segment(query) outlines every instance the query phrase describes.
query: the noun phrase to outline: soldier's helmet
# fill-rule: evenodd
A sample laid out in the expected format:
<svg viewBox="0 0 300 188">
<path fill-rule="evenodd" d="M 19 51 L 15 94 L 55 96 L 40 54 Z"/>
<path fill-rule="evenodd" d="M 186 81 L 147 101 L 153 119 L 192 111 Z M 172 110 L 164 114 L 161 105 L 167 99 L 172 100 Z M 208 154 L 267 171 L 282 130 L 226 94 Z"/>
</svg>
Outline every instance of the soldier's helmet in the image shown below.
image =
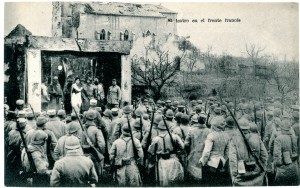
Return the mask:
<svg viewBox="0 0 300 188">
<path fill-rule="evenodd" d="M 55 116 L 56 114 L 56 110 L 54 109 L 50 109 L 47 111 L 47 115 L 50 116 Z"/>
<path fill-rule="evenodd" d="M 291 128 L 291 123 L 288 119 L 284 119 L 281 124 L 280 126 L 281 130 L 281 132 L 290 132 Z"/>
<path fill-rule="evenodd" d="M 191 121 L 195 123 L 198 123 L 198 115 L 196 114 L 192 116 Z M 189 120 L 189 119 L 188 118 L 188 120 Z"/>
<path fill-rule="evenodd" d="M 225 126 L 225 120 L 223 116 L 216 116 L 214 117 L 213 117 L 210 123 L 213 129 L 216 130 L 216 129 L 219 130 L 223 130 Z"/>
<path fill-rule="evenodd" d="M 142 128 L 142 126 L 139 119 L 138 119 L 134 121 L 133 127 L 137 130 L 141 130 Z"/>
<path fill-rule="evenodd" d="M 220 107 L 216 107 L 214 110 L 214 111 L 216 115 L 220 115 L 221 113 L 221 108 Z"/>
<path fill-rule="evenodd" d="M 154 121 L 153 123 L 157 125 L 158 125 L 160 121 L 162 121 L 163 116 L 159 114 L 157 114 L 156 116 L 155 114 Z"/>
<path fill-rule="evenodd" d="M 167 118 L 173 118 L 174 116 L 174 114 L 172 110 L 167 110 L 166 115 Z"/>
<path fill-rule="evenodd" d="M 125 123 L 122 127 L 122 134 L 125 136 L 130 136 L 130 130 L 128 124 L 129 123 Z"/>
<path fill-rule="evenodd" d="M 162 130 L 166 130 L 167 129 L 165 123 L 164 125 L 164 121 L 163 120 L 159 122 L 158 127 L 158 128 Z M 166 121 L 166 123 L 167 123 L 167 122 Z"/>
<path fill-rule="evenodd" d="M 112 115 L 115 115 L 113 116 L 118 115 L 118 113 L 119 109 L 117 108 L 112 108 L 111 111 L 112 111 Z"/>
<path fill-rule="evenodd" d="M 230 116 L 229 115 L 226 119 L 226 127 L 232 128 L 233 126 L 234 128 L 234 121 L 232 117 Z"/>
<path fill-rule="evenodd" d="M 179 101 L 174 101 L 172 105 L 175 107 L 177 107 L 179 105 Z"/>
<path fill-rule="evenodd" d="M 275 108 L 274 111 L 274 116 L 276 117 L 280 117 L 281 113 L 281 109 L 277 108 Z"/>
<path fill-rule="evenodd" d="M 41 116 L 39 117 L 38 117 L 36 122 L 37 126 L 41 126 L 45 124 L 47 121 L 47 119 L 45 117 Z"/>
<path fill-rule="evenodd" d="M 181 119 L 182 124 L 187 125 L 189 123 L 190 119 L 190 117 L 186 114 L 182 114 Z"/>
<path fill-rule="evenodd" d="M 73 150 L 78 149 L 82 146 L 80 146 L 80 141 L 76 136 L 70 135 L 72 136 L 68 136 L 65 141 L 65 148 L 68 150 Z"/>
<path fill-rule="evenodd" d="M 96 117 L 96 112 L 93 110 L 88 110 L 85 114 L 86 119 L 91 121 L 95 119 Z"/>
<path fill-rule="evenodd" d="M 128 106 L 123 107 L 123 113 L 126 114 L 130 114 L 132 111 L 130 107 L 131 106 L 126 105 Z"/>
<path fill-rule="evenodd" d="M 24 100 L 20 99 L 16 101 L 16 105 L 20 106 L 23 105 L 24 105 Z"/>
<path fill-rule="evenodd" d="M 48 137 L 48 135 L 42 130 L 39 130 L 35 131 L 31 140 L 31 144 L 36 145 L 40 145 L 44 144 Z"/>
<path fill-rule="evenodd" d="M 91 99 L 90 102 L 91 107 L 92 106 L 96 106 L 97 104 L 97 100 L 95 99 Z"/>
<path fill-rule="evenodd" d="M 23 128 L 27 125 L 26 124 L 27 120 L 24 118 L 20 118 L 18 119 L 20 127 Z"/>
<path fill-rule="evenodd" d="M 80 124 L 77 122 L 70 122 L 69 127 L 68 133 L 71 134 L 75 133 L 76 132 L 80 129 Z"/>
<path fill-rule="evenodd" d="M 195 109 L 197 111 L 201 111 L 202 110 L 202 106 L 201 105 L 197 105 Z"/>
<path fill-rule="evenodd" d="M 178 111 L 175 115 L 175 119 L 177 122 L 181 122 L 181 120 L 183 113 L 179 112 Z"/>
<path fill-rule="evenodd" d="M 144 113 L 142 109 L 141 108 L 137 108 L 135 111 L 135 115 L 138 117 L 141 117 L 143 114 Z"/>
<path fill-rule="evenodd" d="M 246 130 L 250 129 L 250 124 L 248 120 L 246 118 L 242 117 L 242 118 L 238 120 L 238 123 L 241 129 Z"/>
<path fill-rule="evenodd" d="M 142 115 L 142 117 L 144 120 L 148 120 L 149 119 L 149 115 L 146 113 Z"/>
<path fill-rule="evenodd" d="M 26 114 L 26 118 L 30 118 L 28 119 L 34 118 L 34 115 L 31 111 Z"/>
<path fill-rule="evenodd" d="M 22 110 L 18 112 L 18 117 L 21 118 L 25 118 L 27 113 L 26 112 L 25 110 Z"/>
<path fill-rule="evenodd" d="M 65 116 L 66 114 L 65 110 L 61 109 L 59 111 L 58 109 L 57 116 Z"/>
<path fill-rule="evenodd" d="M 107 117 L 111 117 L 112 115 L 112 114 L 111 110 L 107 109 L 106 109 L 103 114 L 103 115 Z"/>
</svg>

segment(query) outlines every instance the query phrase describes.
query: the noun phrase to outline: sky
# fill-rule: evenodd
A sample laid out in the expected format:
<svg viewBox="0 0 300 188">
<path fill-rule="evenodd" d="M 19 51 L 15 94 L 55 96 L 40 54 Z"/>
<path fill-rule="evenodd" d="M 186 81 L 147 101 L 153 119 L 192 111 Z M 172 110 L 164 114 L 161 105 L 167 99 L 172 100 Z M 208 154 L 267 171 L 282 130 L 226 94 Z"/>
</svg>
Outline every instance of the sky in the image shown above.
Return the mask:
<svg viewBox="0 0 300 188">
<path fill-rule="evenodd" d="M 204 52 L 207 51 L 208 46 L 212 46 L 212 52 L 219 55 L 226 54 L 246 57 L 246 44 L 253 44 L 258 47 L 265 48 L 264 53 L 270 55 L 274 55 L 282 59 L 286 56 L 287 60 L 299 60 L 299 16 L 297 3 L 212 3 L 196 2 L 192 3 L 168 2 L 163 2 L 162 5 L 171 10 L 178 12 L 177 19 L 188 19 L 189 23 L 177 23 L 178 33 L 181 36 L 190 36 L 189 40 L 197 46 Z M 23 25 L 35 35 L 47 36 L 51 36 L 51 28 L 52 6 L 51 2 L 36 2 L 32 3 L 24 2 L 6 2 L 4 5 L 4 35 L 6 35 L 19 23 Z M 232 19 L 238 19 L 241 21 L 232 23 L 224 22 L 225 18 Z M 208 22 L 208 19 L 222 19 L 222 23 Z M 193 23 L 192 19 L 197 19 L 199 23 Z M 202 18 L 206 19 L 204 23 L 199 22 Z M 158 1 L 152 4 L 159 4 Z"/>
</svg>

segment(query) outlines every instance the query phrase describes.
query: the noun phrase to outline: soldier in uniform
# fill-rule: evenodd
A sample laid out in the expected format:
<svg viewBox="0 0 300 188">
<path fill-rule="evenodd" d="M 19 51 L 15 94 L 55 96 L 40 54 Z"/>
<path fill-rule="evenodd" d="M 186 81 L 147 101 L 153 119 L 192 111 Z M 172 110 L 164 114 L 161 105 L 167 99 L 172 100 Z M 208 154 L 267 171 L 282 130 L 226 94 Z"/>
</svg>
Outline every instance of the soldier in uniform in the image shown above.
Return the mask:
<svg viewBox="0 0 300 188">
<path fill-rule="evenodd" d="M 171 100 L 166 100 L 165 104 L 165 108 L 164 106 L 162 113 L 165 115 L 168 110 L 172 110 L 171 105 Z"/>
<path fill-rule="evenodd" d="M 65 119 L 66 121 L 66 111 L 62 109 L 61 109 L 57 111 L 57 117 L 61 122 L 66 123 Z"/>
<path fill-rule="evenodd" d="M 66 155 L 55 163 L 52 173 L 51 177 L 50 186 L 65 187 L 67 186 L 72 187 L 74 186 L 79 187 L 85 187 L 94 186 L 98 181 L 98 177 L 95 168 L 94 164 L 91 159 L 82 155 L 82 149 L 80 145 L 80 142 L 78 138 L 72 135 L 73 136 L 68 136 L 65 140 Z"/>
<path fill-rule="evenodd" d="M 76 137 L 81 141 L 83 133 L 79 123 L 77 122 L 71 122 L 69 125 L 67 134 L 63 136 L 58 139 L 57 144 L 54 149 L 54 158 L 56 161 L 62 158 L 66 155 L 67 151 L 66 146 L 66 139 L 71 136 L 75 136 Z M 79 148 L 81 155 L 83 155 L 83 151 L 81 147 Z"/>
<path fill-rule="evenodd" d="M 63 94 L 63 92 L 61 86 L 58 81 L 58 77 L 56 76 L 54 76 L 53 79 L 53 81 L 49 88 L 50 99 L 50 103 L 49 108 L 51 109 L 55 109 L 57 110 L 61 108 L 61 102 Z"/>
<path fill-rule="evenodd" d="M 204 174 L 203 180 L 207 183 L 212 186 L 226 186 L 229 178 L 228 174 L 229 174 L 226 170 L 226 164 L 228 157 L 228 148 L 230 139 L 227 134 L 225 134 L 223 130 L 225 126 L 225 120 L 223 116 L 217 116 L 212 118 L 211 122 L 211 126 L 212 132 L 208 134 L 205 141 L 205 145 L 202 156 L 199 161 L 200 165 L 202 165 L 204 171 L 203 176 Z"/>
<path fill-rule="evenodd" d="M 49 164 L 47 158 L 46 152 L 44 146 L 48 137 L 48 136 L 45 132 L 41 130 L 36 130 L 33 135 L 30 143 L 28 146 L 28 152 L 31 153 L 36 170 L 36 174 L 34 174 L 32 181 L 32 186 L 45 187 L 49 186 L 51 170 L 49 170 Z M 34 167 L 30 167 L 30 162 L 24 148 L 22 152 L 22 158 L 21 156 L 23 167 L 24 167 L 26 172 L 30 172 L 28 171 Z"/>
<path fill-rule="evenodd" d="M 164 124 L 164 120 L 159 122 L 158 127 L 159 131 L 157 136 L 153 138 L 150 146 L 149 147 L 148 152 L 153 156 L 157 155 L 156 160 L 151 162 L 156 164 L 156 180 L 159 184 L 159 186 L 167 186 L 178 185 L 183 182 L 184 175 L 184 171 L 182 166 L 178 159 L 177 152 L 184 149 L 184 145 L 179 136 L 171 133 L 169 136 L 166 126 L 169 126 Z"/>
<path fill-rule="evenodd" d="M 167 124 L 171 132 L 172 132 L 175 127 L 175 123 L 173 122 L 174 114 L 172 110 L 167 110 L 166 114 L 165 112 L 166 122 Z"/>
<path fill-rule="evenodd" d="M 96 98 L 97 102 L 97 106 L 101 106 L 99 107 L 104 108 L 104 101 L 105 97 L 104 92 L 103 85 L 101 82 L 100 84 L 98 78 L 95 78 L 94 81 L 94 91 Z"/>
<path fill-rule="evenodd" d="M 121 96 L 122 96 L 120 87 L 116 85 L 116 79 L 112 79 L 112 86 L 110 86 L 108 91 L 107 98 L 107 104 L 109 109 L 116 107 L 118 108 L 121 100 Z"/>
<path fill-rule="evenodd" d="M 292 134 L 291 129 L 291 124 L 289 120 L 283 120 L 282 124 L 281 125 L 281 134 L 276 137 L 274 143 L 273 159 L 274 161 L 276 175 L 275 176 L 275 185 L 280 186 L 292 186 L 299 185 L 298 168 L 297 159 L 298 161 L 298 150 L 297 141 L 295 135 Z"/>
<path fill-rule="evenodd" d="M 96 153 L 92 149 L 90 145 L 90 144 L 94 146 L 102 156 L 105 152 L 105 140 L 101 130 L 98 129 L 95 124 L 94 119 L 96 118 L 96 114 L 94 110 L 88 110 L 85 115 L 86 121 L 84 125 L 86 128 L 87 135 L 83 135 L 83 140 L 82 138 L 83 144 L 83 148 L 85 155 L 90 156 L 95 165 L 96 170 L 99 178 L 102 177 L 103 168 L 104 162 L 104 160 L 99 160 Z M 91 142 L 92 143 L 88 143 L 86 136 L 89 136 L 88 137 Z"/>
<path fill-rule="evenodd" d="M 18 117 L 19 111 L 23 111 L 24 107 L 24 100 L 19 99 L 19 100 L 16 101 L 16 107 L 15 112 Z"/>
<path fill-rule="evenodd" d="M 130 124 L 132 127 L 134 123 L 134 119 L 132 117 L 132 111 L 131 107 L 127 105 L 128 106 L 123 107 L 123 115 L 124 113 L 123 117 L 120 118 L 119 122 L 115 125 L 113 133 L 113 141 L 117 140 L 121 135 L 121 129 L 123 125 L 123 124 L 127 123 L 127 118 L 129 119 L 130 123 Z"/>
<path fill-rule="evenodd" d="M 244 140 L 240 132 L 236 130 L 236 134 L 232 138 L 230 142 L 229 151 L 229 161 L 231 174 L 232 182 L 234 186 L 262 186 L 264 181 L 265 175 L 265 170 L 260 168 L 258 164 L 254 158 L 248 150 Z M 250 128 L 249 121 L 242 117 L 238 122 L 238 123 L 250 146 L 252 150 L 256 152 L 255 154 L 261 162 L 263 168 L 265 168 L 267 164 L 267 158 L 268 156 L 267 151 L 263 143 L 257 134 L 250 132 Z"/>
<path fill-rule="evenodd" d="M 56 110 L 52 109 L 50 109 L 49 111 L 48 109 L 48 114 L 49 118 L 48 122 L 45 124 L 45 128 L 52 131 L 55 135 L 56 138 L 58 139 L 64 135 L 65 135 L 65 132 L 66 124 L 59 120 L 56 116 Z"/>
<path fill-rule="evenodd" d="M 198 122 L 194 124 L 194 126 L 190 128 L 190 129 L 185 140 L 185 147 L 189 152 L 187 158 L 188 163 L 187 166 L 187 174 L 188 178 L 185 178 L 190 182 L 191 180 L 191 186 L 195 185 L 197 186 L 201 183 L 202 177 L 202 166 L 198 164 L 199 159 L 202 155 L 204 148 L 204 143 L 208 134 L 210 133 L 210 130 L 206 127 L 205 123 L 206 121 L 206 117 L 204 114 L 200 114 L 198 118 Z"/>
<path fill-rule="evenodd" d="M 109 152 L 112 165 L 116 168 L 116 178 L 119 186 L 142 186 L 141 177 L 137 164 L 137 163 L 141 163 L 143 160 L 144 155 L 143 152 L 141 145 L 138 139 L 135 139 L 137 138 L 131 138 L 129 126 L 126 122 L 122 127 L 122 133 L 121 137 L 114 141 L 111 148 Z M 134 143 L 132 141 L 132 139 L 133 139 Z M 134 148 L 133 143 L 135 146 Z M 136 151 L 133 150 L 136 149 Z M 137 156 L 135 154 L 136 152 Z"/>
<path fill-rule="evenodd" d="M 180 117 L 181 121 L 180 120 L 181 124 L 179 126 L 175 126 L 174 130 L 173 128 L 173 133 L 178 135 L 182 140 L 184 142 L 190 129 L 189 122 L 189 116 L 186 114 L 182 114 L 181 119 Z M 198 120 L 197 115 L 194 115 L 192 119 L 192 121 L 197 122 L 198 124 Z"/>
<path fill-rule="evenodd" d="M 226 123 L 224 131 L 228 136 L 229 138 L 233 138 L 231 137 L 235 134 L 236 128 L 233 118 L 230 116 L 229 115 L 226 119 Z"/>
<path fill-rule="evenodd" d="M 26 115 L 27 121 L 27 127 L 26 125 L 25 130 L 26 132 L 31 129 L 35 129 L 36 127 L 36 120 L 34 118 L 34 114 L 32 112 L 28 112 Z"/>
<path fill-rule="evenodd" d="M 110 127 L 110 131 L 108 131 L 108 150 L 110 150 L 110 148 L 113 142 L 113 132 L 116 126 L 119 122 L 120 118 L 118 117 L 118 113 L 119 109 L 117 108 L 113 108 L 111 109 L 112 115 L 112 120 L 109 126 Z"/>
</svg>

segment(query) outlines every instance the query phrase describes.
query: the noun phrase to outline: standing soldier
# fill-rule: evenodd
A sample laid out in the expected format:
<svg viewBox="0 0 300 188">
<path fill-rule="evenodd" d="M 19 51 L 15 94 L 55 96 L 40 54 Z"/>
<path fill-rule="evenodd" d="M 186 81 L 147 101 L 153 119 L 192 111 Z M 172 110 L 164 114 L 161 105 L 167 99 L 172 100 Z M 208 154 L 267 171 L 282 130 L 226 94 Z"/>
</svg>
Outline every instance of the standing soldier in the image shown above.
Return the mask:
<svg viewBox="0 0 300 188">
<path fill-rule="evenodd" d="M 56 110 L 52 109 L 50 110 L 48 110 L 48 114 L 49 118 L 48 122 L 45 124 L 45 128 L 50 130 L 54 133 L 56 138 L 58 139 L 64 135 L 65 135 L 65 130 L 66 124 L 59 120 L 56 116 Z"/>
<path fill-rule="evenodd" d="M 292 186 L 299 185 L 298 174 L 298 163 L 297 165 L 298 154 L 297 141 L 295 136 L 291 132 L 291 125 L 289 121 L 290 120 L 283 120 L 282 124 L 281 125 L 281 134 L 276 137 L 274 143 L 274 151 L 273 153 L 275 169 L 276 174 L 275 177 L 275 185 L 280 186 Z"/>
<path fill-rule="evenodd" d="M 99 161 L 98 157 L 96 156 L 97 154 L 91 147 L 90 145 L 92 145 L 97 149 L 99 153 L 103 155 L 105 152 L 105 142 L 104 137 L 101 130 L 99 130 L 94 122 L 95 117 L 96 119 L 96 114 L 94 110 L 88 110 L 85 115 L 86 121 L 84 126 L 86 127 L 86 131 L 87 135 L 83 135 L 83 147 L 84 153 L 88 156 L 90 156 L 95 165 L 96 170 L 99 178 L 102 177 L 103 166 L 104 164 L 104 160 Z M 88 136 L 88 137 L 91 142 L 92 143 L 88 143 L 86 136 Z"/>
<path fill-rule="evenodd" d="M 126 122 L 122 127 L 122 133 L 121 137 L 114 141 L 110 150 L 110 159 L 112 164 L 116 170 L 116 178 L 119 186 L 142 186 L 141 178 L 137 164 L 143 161 L 144 154 L 140 142 L 135 138 L 131 138 L 129 126 Z"/>
<path fill-rule="evenodd" d="M 238 122 L 241 129 L 242 133 L 238 131 L 236 133 L 232 138 L 230 142 L 229 151 L 229 162 L 232 182 L 234 186 L 262 186 L 264 181 L 265 175 L 265 170 L 260 167 L 254 157 L 249 153 L 255 151 L 254 155 L 256 155 L 261 162 L 263 168 L 265 168 L 267 160 L 268 155 L 265 147 L 263 143 L 260 139 L 258 135 L 250 132 L 250 128 L 249 121 L 242 117 Z M 246 145 L 245 141 L 247 142 L 251 148 L 252 151 L 249 151 Z M 246 140 L 243 138 L 242 134 L 246 135 L 245 136 Z"/>
<path fill-rule="evenodd" d="M 35 131 L 32 137 L 31 143 L 28 146 L 28 152 L 32 154 L 33 162 L 35 166 L 36 172 L 33 177 L 32 182 L 32 186 L 44 187 L 48 187 L 50 182 L 50 178 L 51 170 L 49 170 L 49 164 L 47 159 L 46 152 L 44 146 L 48 137 L 46 133 L 45 132 L 41 130 L 36 130 L 38 131 Z M 30 172 L 28 171 L 34 168 L 30 166 L 30 162 L 26 152 L 25 151 L 25 147 L 22 152 L 22 160 L 23 168 L 24 166 L 26 172 Z"/>
<path fill-rule="evenodd" d="M 156 180 L 159 184 L 159 186 L 166 186 L 179 185 L 183 181 L 184 175 L 184 171 L 182 166 L 178 159 L 177 152 L 184 149 L 184 145 L 179 136 L 171 133 L 169 133 L 168 129 L 165 124 L 164 121 L 160 121 L 158 126 L 159 132 L 158 136 L 154 137 L 149 147 L 148 151 L 152 156 L 156 156 L 156 161 L 152 161 L 156 166 Z"/>
<path fill-rule="evenodd" d="M 65 140 L 66 156 L 56 162 L 52 172 L 50 185 L 53 186 L 64 187 L 68 186 L 71 187 L 75 186 L 76 187 L 85 187 L 94 186 L 98 181 L 97 174 L 93 163 L 91 159 L 82 155 L 82 153 L 79 139 L 74 136 L 68 136 Z"/>
<path fill-rule="evenodd" d="M 16 107 L 15 112 L 17 116 L 19 115 L 19 111 L 23 111 L 24 107 L 24 100 L 19 99 L 19 100 L 16 101 Z"/>
<path fill-rule="evenodd" d="M 31 129 L 35 129 L 36 127 L 36 121 L 33 113 L 32 112 L 28 112 L 26 115 L 27 121 L 27 127 L 26 125 L 25 130 L 26 132 Z"/>
<path fill-rule="evenodd" d="M 101 82 L 100 84 L 98 78 L 95 78 L 94 83 L 94 91 L 96 98 L 97 102 L 97 106 L 101 106 L 99 107 L 104 108 L 104 101 L 105 97 L 104 92 L 103 85 Z"/>
<path fill-rule="evenodd" d="M 52 109 L 56 109 L 56 110 L 60 109 L 61 101 L 63 95 L 61 86 L 58 81 L 58 77 L 56 76 L 54 76 L 53 79 L 53 81 L 49 88 L 50 99 L 50 103 L 49 108 Z"/>
<path fill-rule="evenodd" d="M 127 117 L 130 121 L 130 122 L 131 127 L 134 123 L 134 120 L 131 113 L 132 113 L 132 109 L 128 105 L 124 107 L 123 108 L 123 117 L 121 117 L 118 123 L 118 124 L 115 125 L 113 132 L 113 141 L 114 141 L 120 137 L 121 135 L 121 129 L 124 123 L 125 124 L 127 121 Z"/>
<path fill-rule="evenodd" d="M 64 91 L 64 108 L 66 112 L 66 114 L 71 114 L 72 112 L 71 96 L 72 94 L 72 77 L 68 77 L 67 79 L 67 83 L 65 87 L 64 88 L 63 93 Z"/>
<path fill-rule="evenodd" d="M 228 186 L 227 182 L 229 178 L 228 173 L 226 170 L 226 162 L 228 158 L 228 152 L 229 138 L 227 134 L 225 134 L 223 130 L 225 126 L 225 120 L 223 116 L 217 116 L 211 119 L 211 126 L 212 132 L 208 134 L 208 135 L 205 141 L 205 145 L 204 150 L 202 156 L 199 161 L 200 165 L 206 168 L 204 174 L 203 172 L 204 177 L 203 178 L 205 182 L 209 182 L 211 186 Z"/>
<path fill-rule="evenodd" d="M 206 117 L 204 114 L 200 114 L 198 118 L 198 123 L 194 124 L 194 125 L 189 131 L 185 140 L 185 148 L 189 151 L 187 159 L 188 162 L 187 167 L 187 174 L 188 178 L 185 179 L 187 179 L 191 178 L 192 183 L 191 187 L 193 185 L 197 185 L 197 186 L 201 183 L 202 177 L 202 166 L 198 165 L 199 158 L 201 157 L 204 149 L 204 143 L 208 134 L 210 133 L 210 130 L 206 127 L 205 122 L 206 124 Z"/>
<path fill-rule="evenodd" d="M 226 123 L 224 131 L 228 136 L 230 138 L 232 138 L 234 136 L 236 129 L 236 128 L 233 118 L 230 116 L 229 115 L 226 119 Z"/>
<path fill-rule="evenodd" d="M 116 79 L 112 79 L 112 86 L 110 86 L 108 91 L 107 98 L 108 108 L 110 109 L 116 107 L 118 108 L 121 100 L 121 91 L 120 87 L 116 85 L 117 83 L 116 84 Z"/>
<path fill-rule="evenodd" d="M 65 124 L 66 122 L 66 111 L 62 109 L 61 109 L 59 110 L 58 110 L 57 114 L 57 118 L 62 122 Z"/>
<path fill-rule="evenodd" d="M 119 122 L 120 118 L 118 117 L 118 113 L 119 109 L 117 108 L 113 108 L 111 109 L 112 113 L 112 120 L 109 126 L 110 128 L 110 130 L 108 132 L 108 149 L 109 151 L 113 142 L 113 132 L 115 128 L 115 127 Z"/>
<path fill-rule="evenodd" d="M 175 127 L 175 123 L 173 122 L 174 114 L 172 110 L 167 110 L 167 112 L 165 114 L 167 124 L 171 132 L 172 132 Z"/>
</svg>

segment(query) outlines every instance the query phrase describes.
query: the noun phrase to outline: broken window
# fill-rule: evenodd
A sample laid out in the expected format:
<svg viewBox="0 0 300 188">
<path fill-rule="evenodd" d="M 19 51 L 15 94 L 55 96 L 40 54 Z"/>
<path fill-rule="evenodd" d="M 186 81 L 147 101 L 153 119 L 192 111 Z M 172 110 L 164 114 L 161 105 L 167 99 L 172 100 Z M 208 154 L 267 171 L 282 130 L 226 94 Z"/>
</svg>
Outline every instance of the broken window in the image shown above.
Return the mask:
<svg viewBox="0 0 300 188">
<path fill-rule="evenodd" d="M 124 35 L 124 40 L 127 41 L 128 41 L 129 37 L 129 33 L 128 30 L 125 30 Z"/>
<path fill-rule="evenodd" d="M 100 40 L 105 40 L 105 31 L 106 30 L 102 29 L 100 35 Z"/>
</svg>

